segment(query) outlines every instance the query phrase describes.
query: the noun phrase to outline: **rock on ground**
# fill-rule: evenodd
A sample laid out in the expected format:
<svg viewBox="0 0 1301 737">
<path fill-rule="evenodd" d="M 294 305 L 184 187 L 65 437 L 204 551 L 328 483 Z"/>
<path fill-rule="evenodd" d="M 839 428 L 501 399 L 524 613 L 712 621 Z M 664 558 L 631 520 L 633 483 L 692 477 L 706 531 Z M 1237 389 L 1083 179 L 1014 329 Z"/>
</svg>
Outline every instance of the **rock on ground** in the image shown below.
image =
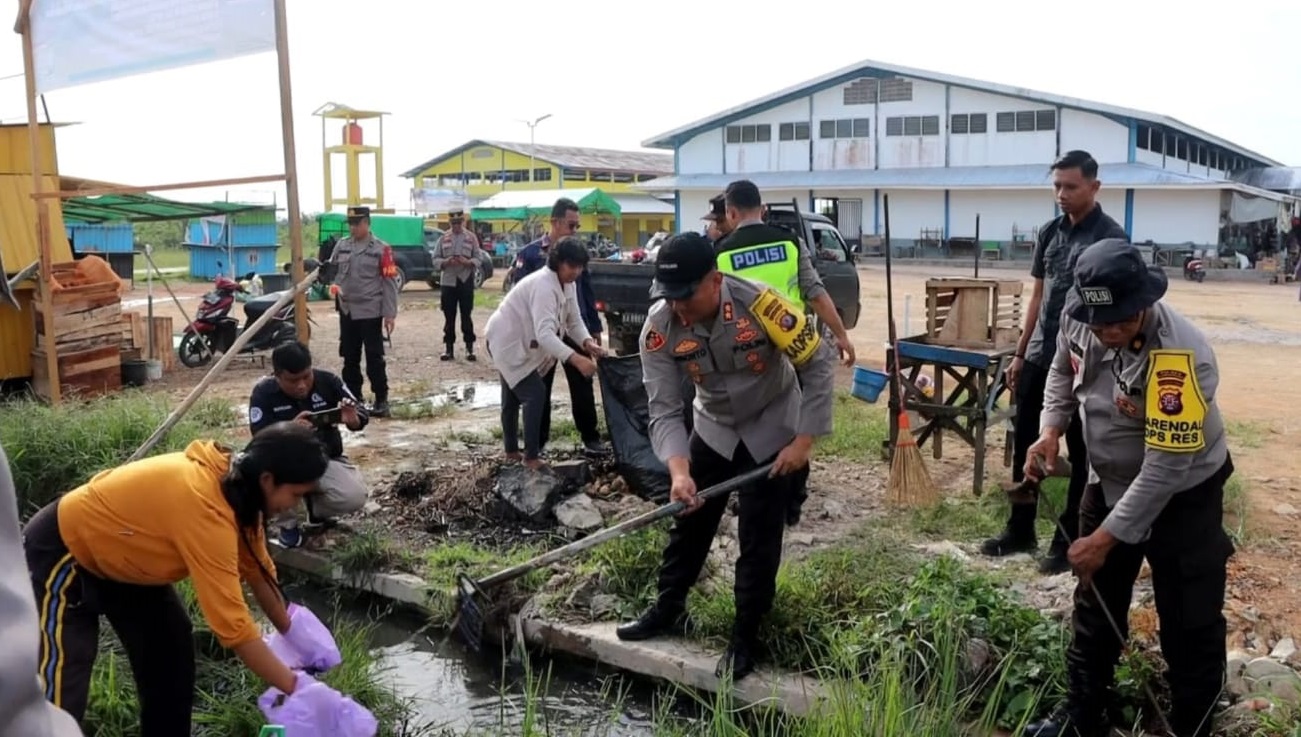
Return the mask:
<svg viewBox="0 0 1301 737">
<path fill-rule="evenodd" d="M 589 532 L 600 529 L 604 524 L 603 516 L 591 498 L 587 494 L 579 493 L 560 502 L 552 510 L 556 519 L 562 526 L 582 532 Z"/>
</svg>

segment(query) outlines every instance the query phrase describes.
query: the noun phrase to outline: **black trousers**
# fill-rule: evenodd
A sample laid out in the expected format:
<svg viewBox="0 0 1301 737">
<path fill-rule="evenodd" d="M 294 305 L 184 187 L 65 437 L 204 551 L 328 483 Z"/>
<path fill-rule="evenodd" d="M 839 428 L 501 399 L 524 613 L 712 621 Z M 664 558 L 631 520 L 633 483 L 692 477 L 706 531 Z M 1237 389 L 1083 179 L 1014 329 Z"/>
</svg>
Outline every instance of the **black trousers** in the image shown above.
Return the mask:
<svg viewBox="0 0 1301 737">
<path fill-rule="evenodd" d="M 569 388 L 573 420 L 583 442 L 600 442 L 600 437 L 595 399 L 595 379 L 582 376 L 581 372 L 568 363 L 563 363 L 563 368 Z M 546 392 L 543 410 L 541 444 L 544 448 L 550 439 L 551 419 L 551 398 L 556 370 L 555 366 L 543 377 Z M 562 340 L 572 349 L 581 352 L 582 348 L 565 335 Z"/>
<path fill-rule="evenodd" d="M 448 346 L 453 346 L 456 342 L 456 317 L 459 309 L 462 335 L 467 346 L 472 346 L 476 340 L 472 315 L 474 300 L 474 284 L 471 279 L 452 286 L 444 285 L 440 287 L 440 304 L 444 319 L 443 342 Z"/>
<path fill-rule="evenodd" d="M 531 373 L 513 387 L 509 386 L 505 378 L 501 377 L 502 405 L 501 415 L 504 449 L 508 453 L 519 452 L 521 408 L 523 412 L 523 424 L 524 454 L 526 460 L 538 459 L 542 445 L 542 424 L 545 407 L 549 404 L 547 386 L 537 373 Z"/>
<path fill-rule="evenodd" d="M 766 479 L 739 489 L 740 503 L 738 513 L 740 554 L 736 564 L 734 590 L 737 613 L 733 633 L 734 639 L 754 643 L 762 620 L 771 608 L 775 594 L 775 581 L 779 566 L 786 515 L 790 504 L 791 476 Z M 729 494 L 707 501 L 693 513 L 677 518 L 669 533 L 669 541 L 664 553 L 658 581 L 658 605 L 664 612 L 683 612 L 689 591 L 699 577 L 726 509 Z M 690 442 L 690 463 L 698 493 L 762 464 L 752 457 L 743 443 L 738 446 L 731 460 L 724 459 L 693 432 Z"/>
<path fill-rule="evenodd" d="M 366 360 L 366 374 L 377 402 L 387 401 L 389 390 L 386 367 L 382 318 L 354 319 L 340 312 L 340 356 L 343 360 L 341 378 L 350 391 L 360 400 L 363 387 L 361 365 L 363 350 Z"/>
<path fill-rule="evenodd" d="M 1030 362 L 1025 362 L 1016 389 L 1017 410 L 1014 422 L 1013 479 L 1017 483 L 1024 479 L 1024 468 L 1029 448 L 1039 437 L 1041 415 L 1048 371 Z M 1078 535 L 1081 498 L 1088 480 L 1087 449 L 1085 445 L 1081 420 L 1077 412 L 1072 419 L 1065 436 L 1071 471 L 1066 502 L 1059 519 L 1061 526 L 1055 528 L 1052 545 L 1060 547 L 1069 545 Z M 1037 508 L 1037 497 L 1035 504 L 1012 505 L 1008 526 L 1018 536 L 1033 537 Z M 1064 538 L 1060 527 L 1064 527 L 1072 536 L 1069 540 Z"/>
<path fill-rule="evenodd" d="M 1092 578 L 1104 602 L 1098 601 L 1091 589 L 1078 584 L 1074 593 L 1073 638 L 1067 654 L 1070 693 L 1077 708 L 1099 714 L 1114 677 L 1114 669 L 1123 647 L 1103 611 L 1103 602 L 1119 626 L 1123 638 L 1128 638 L 1128 616 L 1133 586 L 1145 556 L 1150 566 L 1159 623 L 1159 640 L 1168 668 L 1165 675 L 1173 699 L 1169 719 L 1177 737 L 1210 737 L 1210 722 L 1226 673 L 1226 621 L 1223 615 L 1227 560 L 1235 550 L 1222 525 L 1223 488 L 1234 467 L 1229 459 L 1215 476 L 1192 488 L 1176 494 L 1153 523 L 1149 540 L 1139 545 L 1117 544 Z M 1083 536 L 1095 531 L 1110 511 L 1099 485 L 1088 485 L 1081 506 L 1080 531 Z"/>
<path fill-rule="evenodd" d="M 173 586 L 137 586 L 99 578 L 82 568 L 70 555 L 59 532 L 56 500 L 34 515 L 24 529 L 24 545 L 37 605 L 42 636 L 38 663 L 47 699 L 81 721 L 86 711 L 92 671 L 98 651 L 100 616 L 105 615 L 126 651 L 138 692 L 141 737 L 171 737 L 190 734 L 195 682 L 195 657 L 191 620 Z"/>
</svg>

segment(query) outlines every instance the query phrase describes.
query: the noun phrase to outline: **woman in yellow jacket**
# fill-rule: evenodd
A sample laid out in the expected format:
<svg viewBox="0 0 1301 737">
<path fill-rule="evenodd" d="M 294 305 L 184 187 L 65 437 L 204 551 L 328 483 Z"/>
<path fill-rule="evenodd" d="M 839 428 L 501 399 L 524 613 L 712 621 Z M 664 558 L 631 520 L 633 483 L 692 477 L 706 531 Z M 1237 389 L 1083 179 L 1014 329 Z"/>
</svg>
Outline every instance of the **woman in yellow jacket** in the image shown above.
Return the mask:
<svg viewBox="0 0 1301 737">
<path fill-rule="evenodd" d="M 282 634 L 291 625 L 266 546 L 263 520 L 291 508 L 316 487 L 327 466 L 328 456 L 312 430 L 287 422 L 260 431 L 238 454 L 212 441 L 194 441 L 184 451 L 156 456 L 103 472 L 40 510 L 24 528 L 24 548 L 32 577 L 41 630 L 38 666 L 46 697 L 81 721 L 85 714 L 92 669 L 98 651 L 99 616 L 104 614 L 127 652 L 138 691 L 142 737 L 177 737 L 190 734 L 195 684 L 195 658 L 190 617 L 172 584 L 190 578 L 204 618 L 217 638 L 255 674 L 284 693 L 292 693 L 298 677 L 269 650 L 245 600 L 241 582 L 248 584 L 263 613 Z"/>
</svg>

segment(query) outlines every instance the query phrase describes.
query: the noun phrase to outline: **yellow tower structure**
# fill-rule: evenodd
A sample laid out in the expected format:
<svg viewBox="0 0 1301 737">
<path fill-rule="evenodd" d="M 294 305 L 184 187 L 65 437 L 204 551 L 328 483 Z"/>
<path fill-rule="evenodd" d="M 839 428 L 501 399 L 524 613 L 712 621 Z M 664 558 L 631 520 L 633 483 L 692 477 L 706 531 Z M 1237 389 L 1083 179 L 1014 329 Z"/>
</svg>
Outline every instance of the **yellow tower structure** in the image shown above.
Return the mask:
<svg viewBox="0 0 1301 737">
<path fill-rule="evenodd" d="M 384 208 L 383 167 L 383 117 L 389 114 L 385 112 L 354 109 L 346 105 L 329 102 L 312 113 L 322 119 L 323 167 L 325 199 L 325 211 L 330 212 L 337 206 L 349 207 L 359 205 L 369 205 L 374 213 L 392 212 Z M 375 182 L 374 197 L 363 197 L 361 190 L 360 160 L 363 155 L 373 155 Z M 342 198 L 335 197 L 333 189 L 332 163 L 336 154 L 343 154 L 346 170 L 346 196 Z M 377 140 L 373 145 L 366 145 L 361 120 L 376 120 L 378 125 Z M 330 121 L 341 121 L 339 143 L 331 145 Z"/>
</svg>

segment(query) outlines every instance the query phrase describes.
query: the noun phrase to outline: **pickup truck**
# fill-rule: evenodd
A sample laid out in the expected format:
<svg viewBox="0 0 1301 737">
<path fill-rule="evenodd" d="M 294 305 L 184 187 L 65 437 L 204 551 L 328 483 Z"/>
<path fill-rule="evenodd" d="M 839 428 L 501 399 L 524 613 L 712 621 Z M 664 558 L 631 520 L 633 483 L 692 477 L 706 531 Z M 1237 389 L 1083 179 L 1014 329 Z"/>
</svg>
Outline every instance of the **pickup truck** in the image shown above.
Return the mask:
<svg viewBox="0 0 1301 737">
<path fill-rule="evenodd" d="M 439 281 L 439 272 L 433 268 L 433 252 L 444 233 L 440 230 L 426 227 L 423 218 L 414 216 L 373 215 L 371 219 L 373 235 L 391 245 L 398 270 L 397 278 L 399 291 L 410 281 L 424 282 L 436 291 Z M 318 257 L 322 263 L 327 263 L 337 240 L 348 234 L 346 219 L 339 213 L 328 213 L 321 216 Z M 493 270 L 491 254 L 490 250 L 482 252 L 476 276 L 476 288 L 492 276 Z"/>
<path fill-rule="evenodd" d="M 799 233 L 799 247 L 806 248 L 813 244 L 813 260 L 846 328 L 851 330 L 856 324 L 861 310 L 859 277 L 854 256 L 830 219 L 820 215 L 799 212 L 794 204 L 774 203 L 767 206 L 768 223 Z M 637 352 L 639 335 L 650 305 L 649 292 L 654 270 L 652 263 L 607 262 L 592 260 L 587 266 L 598 310 L 605 315 L 611 349 L 622 355 Z"/>
</svg>

